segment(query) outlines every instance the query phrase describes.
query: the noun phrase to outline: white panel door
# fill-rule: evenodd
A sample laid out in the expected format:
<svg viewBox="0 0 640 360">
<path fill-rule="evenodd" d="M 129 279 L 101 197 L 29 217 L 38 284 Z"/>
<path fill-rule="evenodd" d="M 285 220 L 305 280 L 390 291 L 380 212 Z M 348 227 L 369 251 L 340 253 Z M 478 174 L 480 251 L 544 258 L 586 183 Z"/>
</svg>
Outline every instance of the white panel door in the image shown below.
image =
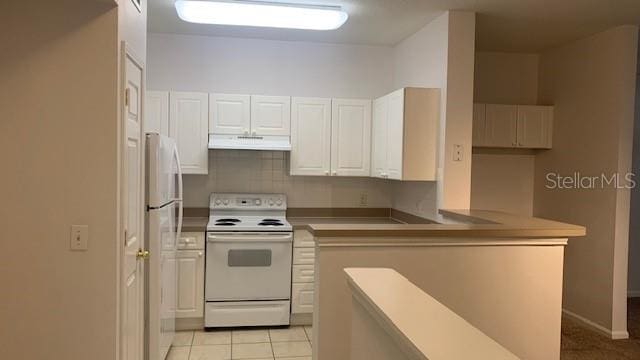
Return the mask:
<svg viewBox="0 0 640 360">
<path fill-rule="evenodd" d="M 508 105 L 486 104 L 485 119 L 485 134 L 486 146 L 493 147 L 513 147 L 517 145 L 516 139 L 517 107 L 516 105 Z"/>
<path fill-rule="evenodd" d="M 473 120 L 472 124 L 473 128 L 472 137 L 472 146 L 486 146 L 486 119 L 485 115 L 486 109 L 486 104 L 474 103 L 473 110 Z"/>
<path fill-rule="evenodd" d="M 389 94 L 389 102 L 387 132 L 387 169 L 385 177 L 397 180 L 402 180 L 403 168 L 404 132 L 404 88 Z"/>
<path fill-rule="evenodd" d="M 176 308 L 176 318 L 199 318 L 204 316 L 204 250 L 178 250 L 176 258 L 176 265 L 178 281 L 178 292 Z"/>
<path fill-rule="evenodd" d="M 162 135 L 169 136 L 169 93 L 165 91 L 147 91 L 145 97 L 146 97 L 145 118 L 145 133 L 157 133 Z"/>
<path fill-rule="evenodd" d="M 292 98 L 292 105 L 291 128 L 291 138 L 292 146 L 290 162 L 290 171 L 291 175 L 296 175 L 319 176 L 330 175 L 331 155 L 331 99 L 321 98 Z"/>
<path fill-rule="evenodd" d="M 377 99 L 373 102 L 372 121 L 372 141 L 371 172 L 371 176 L 381 178 L 385 178 L 387 167 L 387 148 L 388 126 L 388 113 L 389 95 Z"/>
<path fill-rule="evenodd" d="M 291 97 L 285 96 L 251 96 L 251 136 L 290 136 L 291 116 Z"/>
<path fill-rule="evenodd" d="M 208 174 L 208 95 L 205 93 L 183 92 L 170 92 L 170 135 L 176 142 L 180 159 L 183 174 Z"/>
<path fill-rule="evenodd" d="M 124 229 L 124 243 L 121 279 L 122 291 L 121 325 L 122 337 L 120 358 L 126 360 L 143 360 L 144 328 L 144 262 L 141 256 L 145 248 L 143 228 L 144 194 L 143 174 L 144 162 L 142 107 L 142 84 L 143 68 L 127 53 L 124 59 L 125 80 L 123 108 L 124 127 L 122 177 L 122 216 Z"/>
<path fill-rule="evenodd" d="M 251 100 L 251 95 L 220 94 L 210 94 L 209 131 L 213 134 L 250 135 L 251 122 L 250 106 Z"/>
<path fill-rule="evenodd" d="M 531 148 L 551 148 L 552 121 L 553 117 L 553 107 L 547 106 L 518 106 L 517 133 L 518 147 Z"/>
<path fill-rule="evenodd" d="M 331 174 L 334 176 L 370 176 L 371 139 L 371 100 L 337 99 L 332 100 L 332 129 Z"/>
</svg>

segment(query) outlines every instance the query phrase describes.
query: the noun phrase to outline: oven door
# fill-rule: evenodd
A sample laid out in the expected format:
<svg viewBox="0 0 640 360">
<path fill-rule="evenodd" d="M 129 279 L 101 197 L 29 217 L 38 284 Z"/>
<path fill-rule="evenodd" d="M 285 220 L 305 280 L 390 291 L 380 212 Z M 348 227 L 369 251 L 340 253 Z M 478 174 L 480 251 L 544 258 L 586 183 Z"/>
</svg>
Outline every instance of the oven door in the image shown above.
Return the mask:
<svg viewBox="0 0 640 360">
<path fill-rule="evenodd" d="M 206 275 L 205 294 L 206 301 L 272 300 L 289 300 L 291 290 L 292 233 L 208 233 L 206 256 Z"/>
</svg>

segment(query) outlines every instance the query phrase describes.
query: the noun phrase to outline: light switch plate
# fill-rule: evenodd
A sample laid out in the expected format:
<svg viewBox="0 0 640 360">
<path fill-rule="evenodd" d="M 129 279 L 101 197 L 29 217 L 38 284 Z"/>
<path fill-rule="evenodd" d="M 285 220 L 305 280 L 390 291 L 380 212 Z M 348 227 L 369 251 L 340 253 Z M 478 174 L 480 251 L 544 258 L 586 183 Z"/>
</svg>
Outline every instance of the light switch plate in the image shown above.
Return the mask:
<svg viewBox="0 0 640 360">
<path fill-rule="evenodd" d="M 463 146 L 459 144 L 455 144 L 454 146 L 453 161 L 462 161 L 463 159 Z"/>
<path fill-rule="evenodd" d="M 72 251 L 84 251 L 88 250 L 88 240 L 89 232 L 88 225 L 71 225 L 70 243 L 70 247 Z"/>
</svg>

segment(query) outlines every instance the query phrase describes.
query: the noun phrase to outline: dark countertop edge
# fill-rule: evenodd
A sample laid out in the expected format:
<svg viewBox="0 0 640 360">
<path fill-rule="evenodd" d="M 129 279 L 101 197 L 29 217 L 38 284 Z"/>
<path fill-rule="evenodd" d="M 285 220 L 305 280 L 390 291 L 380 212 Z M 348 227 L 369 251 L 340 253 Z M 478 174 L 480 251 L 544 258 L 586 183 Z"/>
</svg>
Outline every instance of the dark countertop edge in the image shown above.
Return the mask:
<svg viewBox="0 0 640 360">
<path fill-rule="evenodd" d="M 545 239 L 576 237 L 584 236 L 586 231 L 585 227 L 539 218 L 515 215 L 497 211 L 477 210 L 440 210 L 444 216 L 454 216 L 458 220 L 467 220 L 467 224 L 382 224 L 344 224 L 340 225 L 328 224 L 309 224 L 305 228 L 317 237 L 333 238 L 338 237 L 347 237 L 380 238 L 384 237 L 431 238 L 472 238 L 523 239 Z"/>
</svg>

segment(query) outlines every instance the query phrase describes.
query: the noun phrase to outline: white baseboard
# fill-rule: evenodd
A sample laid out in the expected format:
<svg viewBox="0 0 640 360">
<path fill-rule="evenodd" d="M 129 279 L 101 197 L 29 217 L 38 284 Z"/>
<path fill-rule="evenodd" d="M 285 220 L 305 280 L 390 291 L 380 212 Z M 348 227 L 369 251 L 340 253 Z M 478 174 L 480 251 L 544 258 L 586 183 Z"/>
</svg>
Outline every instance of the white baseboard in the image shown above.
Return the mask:
<svg viewBox="0 0 640 360">
<path fill-rule="evenodd" d="M 563 314 L 568 317 L 601 334 L 611 339 L 615 340 L 624 339 L 628 339 L 629 335 L 628 331 L 613 331 L 607 328 L 588 319 L 574 313 L 565 309 L 562 309 Z"/>
<path fill-rule="evenodd" d="M 640 290 L 628 290 L 628 295 L 626 295 L 630 298 L 636 298 L 640 297 Z"/>
</svg>

